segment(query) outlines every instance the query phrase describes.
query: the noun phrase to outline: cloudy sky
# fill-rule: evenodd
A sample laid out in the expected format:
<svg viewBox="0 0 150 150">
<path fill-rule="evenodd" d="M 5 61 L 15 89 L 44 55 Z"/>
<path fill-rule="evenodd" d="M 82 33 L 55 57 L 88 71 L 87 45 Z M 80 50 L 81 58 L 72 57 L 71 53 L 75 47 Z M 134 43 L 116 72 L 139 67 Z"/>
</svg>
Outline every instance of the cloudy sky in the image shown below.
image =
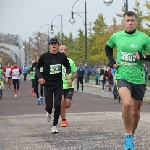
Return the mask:
<svg viewBox="0 0 150 150">
<path fill-rule="evenodd" d="M 65 35 L 69 35 L 70 32 L 72 32 L 74 37 L 77 36 L 77 30 L 80 28 L 84 30 L 84 27 L 82 19 L 77 15 L 73 15 L 76 21 L 77 22 L 73 25 L 70 24 L 69 20 L 71 17 L 71 13 L 73 4 L 75 3 L 73 10 L 75 12 L 84 12 L 85 8 L 85 0 L 0 0 L 0 32 L 4 34 L 10 33 L 11 34 L 22 35 L 23 40 L 30 36 L 35 32 L 39 30 L 44 33 L 48 33 L 48 26 L 44 24 L 51 24 L 52 20 L 55 16 L 57 16 L 53 21 L 53 25 L 61 25 L 61 17 L 56 15 L 62 15 L 63 23 L 63 31 Z M 124 1 L 122 0 L 113 0 L 113 2 L 110 6 L 106 6 L 103 2 L 103 0 L 86 0 L 87 4 L 87 22 L 94 22 L 97 17 L 99 13 L 103 13 L 104 16 L 106 20 L 105 20 L 108 25 L 112 25 L 112 18 L 116 16 L 116 13 L 121 13 L 122 5 L 123 7 Z M 135 4 L 135 0 L 128 0 L 129 6 L 129 10 L 132 10 L 132 8 Z M 145 8 L 143 5 L 145 4 L 145 0 L 139 0 L 140 3 L 144 13 L 146 12 Z M 59 30 L 60 26 L 57 27 L 59 28 L 54 28 L 56 35 Z M 83 18 L 84 20 L 84 13 L 80 13 L 80 14 Z M 119 25 L 120 21 L 121 20 L 117 19 Z M 41 29 L 41 31 L 40 28 L 43 24 L 44 25 Z"/>
</svg>

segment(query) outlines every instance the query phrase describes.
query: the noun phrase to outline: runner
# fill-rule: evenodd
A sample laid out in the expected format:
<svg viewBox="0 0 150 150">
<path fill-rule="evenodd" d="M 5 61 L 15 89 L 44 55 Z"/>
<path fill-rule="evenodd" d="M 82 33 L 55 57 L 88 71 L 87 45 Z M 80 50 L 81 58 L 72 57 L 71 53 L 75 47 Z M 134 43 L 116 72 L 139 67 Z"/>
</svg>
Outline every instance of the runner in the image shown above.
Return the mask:
<svg viewBox="0 0 150 150">
<path fill-rule="evenodd" d="M 0 100 L 3 96 L 3 94 L 4 84 L 1 76 L 0 79 Z"/>
<path fill-rule="evenodd" d="M 30 75 L 30 79 L 32 84 L 32 87 L 31 92 L 33 96 L 36 96 L 36 94 L 34 90 L 35 86 L 35 70 L 30 71 L 32 70 L 30 70 L 32 66 L 33 65 L 29 66 L 28 68 L 28 71 Z M 32 62 L 32 64 L 36 61 L 34 59 Z"/>
<path fill-rule="evenodd" d="M 20 67 L 16 65 L 18 64 L 15 62 L 14 61 L 14 65 L 11 69 L 12 82 L 14 86 L 14 95 L 15 93 L 14 97 L 17 97 L 19 90 L 19 89 L 20 81 L 19 83 L 21 72 L 22 74 Z"/>
<path fill-rule="evenodd" d="M 150 51 L 150 38 L 145 34 L 137 30 L 136 27 L 138 23 L 138 19 L 137 15 L 133 12 L 129 11 L 124 13 L 124 21 L 125 31 L 121 31 L 113 34 L 107 44 L 105 50 L 106 50 L 106 54 L 113 68 L 116 68 L 116 72 L 115 77 L 117 80 L 118 85 L 119 89 L 119 94 L 121 98 L 123 104 L 122 115 L 124 121 L 125 129 L 125 136 L 124 149 L 127 150 L 133 150 L 134 148 L 133 139 L 133 135 L 138 125 L 138 124 L 140 117 L 140 107 L 142 106 L 142 102 L 145 92 L 145 74 L 143 66 L 143 61 L 136 59 L 135 54 L 136 53 L 140 51 L 143 55 L 146 51 Z M 117 46 L 117 64 L 113 58 L 113 48 Z"/>
<path fill-rule="evenodd" d="M 22 72 L 24 77 L 24 82 L 26 82 L 26 80 L 28 72 L 28 68 L 26 64 L 26 62 L 22 68 Z"/>
<path fill-rule="evenodd" d="M 45 110 L 47 111 L 46 118 L 47 116 L 47 121 L 50 121 L 51 115 L 54 106 L 54 116 L 53 125 L 51 129 L 51 132 L 54 133 L 58 133 L 56 126 L 58 124 L 58 120 L 60 115 L 61 102 L 62 96 L 62 66 L 63 64 L 65 68 L 66 66 L 66 79 L 68 79 L 68 74 L 69 74 L 71 70 L 69 62 L 65 54 L 59 52 L 59 43 L 57 38 L 51 38 L 49 45 L 50 51 L 46 53 L 42 54 L 38 61 L 38 64 L 36 68 L 36 72 L 39 79 L 39 83 L 42 84 L 44 84 L 44 91 L 46 107 Z M 43 67 L 43 72 L 41 75 L 40 71 L 40 67 Z M 53 96 L 54 94 L 54 98 Z"/>
<path fill-rule="evenodd" d="M 10 90 L 11 82 L 12 78 L 10 73 L 11 71 L 11 65 L 8 63 L 6 67 L 4 67 L 4 69 L 5 81 L 7 85 L 7 89 Z"/>
<path fill-rule="evenodd" d="M 43 103 L 43 85 L 40 84 L 40 96 L 39 93 L 38 88 L 39 84 L 37 74 L 35 73 L 34 79 L 35 77 L 34 82 L 34 93 L 36 94 L 37 98 L 37 105 L 39 105 Z M 35 68 L 37 65 L 40 55 L 41 54 L 37 54 L 37 61 L 36 61 L 33 63 L 31 69 L 30 67 L 30 72 L 35 72 Z M 41 66 L 40 71 L 42 74 L 42 68 Z"/>
<path fill-rule="evenodd" d="M 77 68 L 73 60 L 69 58 L 68 58 L 71 68 L 71 74 L 70 72 L 69 77 L 67 81 L 65 76 L 66 72 L 66 69 L 63 65 L 62 67 L 62 71 L 63 87 L 63 92 L 61 104 L 61 116 L 62 120 L 61 127 L 65 127 L 67 126 L 66 115 L 66 108 L 70 108 L 73 95 L 74 89 L 74 85 L 72 81 L 77 77 Z M 59 50 L 60 52 L 65 54 L 66 56 L 67 52 L 67 47 L 65 45 L 61 45 Z"/>
</svg>

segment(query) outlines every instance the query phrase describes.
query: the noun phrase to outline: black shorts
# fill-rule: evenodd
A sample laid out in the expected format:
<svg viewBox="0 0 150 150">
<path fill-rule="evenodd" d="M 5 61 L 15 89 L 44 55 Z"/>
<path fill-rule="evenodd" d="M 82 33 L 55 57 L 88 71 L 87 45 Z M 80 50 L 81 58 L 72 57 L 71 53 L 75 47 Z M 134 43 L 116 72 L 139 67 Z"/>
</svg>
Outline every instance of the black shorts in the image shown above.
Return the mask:
<svg viewBox="0 0 150 150">
<path fill-rule="evenodd" d="M 143 100 L 143 98 L 145 94 L 145 86 L 146 88 L 145 84 L 135 84 L 127 81 L 123 79 L 119 79 L 118 81 L 117 79 L 117 84 L 118 88 L 125 87 L 126 87 L 130 90 L 132 98 L 136 99 L 137 100 Z"/>
<path fill-rule="evenodd" d="M 12 79 L 12 77 L 7 77 L 8 79 Z"/>
<path fill-rule="evenodd" d="M 62 94 L 64 97 L 64 98 L 72 100 L 73 95 L 74 91 L 74 89 L 72 88 L 68 89 L 64 89 Z"/>
</svg>

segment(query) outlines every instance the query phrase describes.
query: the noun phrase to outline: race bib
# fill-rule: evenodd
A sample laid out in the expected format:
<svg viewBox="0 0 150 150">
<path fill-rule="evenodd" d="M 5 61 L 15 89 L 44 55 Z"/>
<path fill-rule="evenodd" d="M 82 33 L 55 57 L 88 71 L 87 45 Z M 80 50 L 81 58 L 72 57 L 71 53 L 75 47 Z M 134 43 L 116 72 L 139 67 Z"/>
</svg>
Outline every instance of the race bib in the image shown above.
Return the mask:
<svg viewBox="0 0 150 150">
<path fill-rule="evenodd" d="M 61 64 L 58 64 L 54 65 L 50 65 L 50 74 L 56 74 L 61 72 Z"/>
<path fill-rule="evenodd" d="M 40 72 L 43 72 L 43 67 L 40 67 Z"/>
<path fill-rule="evenodd" d="M 63 68 L 62 71 L 62 75 L 65 76 L 66 74 L 66 68 Z"/>
<path fill-rule="evenodd" d="M 136 58 L 134 54 L 133 53 L 121 52 L 121 64 L 124 65 L 132 66 L 137 65 Z"/>
</svg>

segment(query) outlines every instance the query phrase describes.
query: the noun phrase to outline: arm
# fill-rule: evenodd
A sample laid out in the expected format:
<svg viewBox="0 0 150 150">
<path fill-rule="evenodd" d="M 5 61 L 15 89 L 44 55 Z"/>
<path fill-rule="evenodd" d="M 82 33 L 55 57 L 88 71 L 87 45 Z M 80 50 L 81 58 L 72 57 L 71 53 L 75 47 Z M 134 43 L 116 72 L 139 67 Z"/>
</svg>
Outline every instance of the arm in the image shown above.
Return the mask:
<svg viewBox="0 0 150 150">
<path fill-rule="evenodd" d="M 69 60 L 68 60 L 66 55 L 64 55 L 64 60 L 63 64 L 66 69 L 66 74 L 69 74 L 71 72 L 71 68 L 70 65 Z"/>
<path fill-rule="evenodd" d="M 135 53 L 136 58 L 140 60 L 149 61 L 150 61 L 150 55 L 144 55 L 140 52 L 136 52 L 138 53 Z"/>
<path fill-rule="evenodd" d="M 40 57 L 38 61 L 36 66 L 35 67 L 35 71 L 36 75 L 38 78 L 39 79 L 43 78 L 42 73 L 40 71 L 40 67 L 44 66 L 43 65 L 43 55 L 41 56 Z"/>
<path fill-rule="evenodd" d="M 36 62 L 34 62 L 29 70 L 30 71 L 34 71 L 35 65 L 36 67 Z"/>
<path fill-rule="evenodd" d="M 114 63 L 115 65 L 116 63 L 116 62 L 113 57 L 113 48 L 109 47 L 111 46 L 106 45 L 105 49 L 106 55 L 108 58 L 111 65 L 112 67 Z"/>
<path fill-rule="evenodd" d="M 71 67 L 71 71 L 73 72 L 72 79 L 71 77 L 72 81 L 77 77 L 77 68 L 73 60 Z"/>
<path fill-rule="evenodd" d="M 19 67 L 19 72 L 20 74 L 19 75 L 23 74 L 22 73 L 21 67 L 20 69 Z"/>
</svg>

